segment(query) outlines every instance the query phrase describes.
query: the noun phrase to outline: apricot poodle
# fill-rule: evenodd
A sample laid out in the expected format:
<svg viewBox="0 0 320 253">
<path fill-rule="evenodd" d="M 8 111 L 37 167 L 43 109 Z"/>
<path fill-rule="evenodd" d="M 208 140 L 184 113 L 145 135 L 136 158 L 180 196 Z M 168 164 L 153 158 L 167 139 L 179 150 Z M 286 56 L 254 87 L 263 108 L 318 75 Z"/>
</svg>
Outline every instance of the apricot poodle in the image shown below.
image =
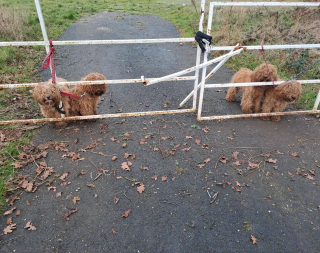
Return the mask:
<svg viewBox="0 0 320 253">
<path fill-rule="evenodd" d="M 67 92 L 68 94 L 69 90 L 67 86 L 58 86 L 52 83 L 52 78 L 46 82 L 40 83 L 34 88 L 33 92 L 33 96 L 35 100 L 39 103 L 40 107 L 42 113 L 45 118 L 61 118 L 70 116 L 71 110 L 70 101 L 68 96 L 61 95 L 60 91 Z M 69 125 L 67 121 L 62 121 L 60 122 L 49 122 L 49 125 L 54 128 L 63 128 Z M 66 80 L 61 78 L 57 78 L 58 82 L 66 82 Z"/>
<path fill-rule="evenodd" d="M 73 111 L 71 112 L 72 116 L 97 115 L 97 105 L 100 98 L 105 93 L 107 88 L 107 84 L 96 84 L 94 85 L 76 85 L 71 89 L 71 93 L 79 96 L 85 94 L 82 98 L 69 97 L 72 105 L 71 109 Z M 90 73 L 89 75 L 81 79 L 83 81 L 90 81 L 107 80 L 102 74 L 96 73 Z M 91 121 L 96 121 L 94 120 L 88 120 Z"/>
<path fill-rule="evenodd" d="M 288 103 L 293 103 L 293 102 L 298 100 L 301 94 L 302 90 L 301 84 L 297 81 L 293 80 L 288 82 L 283 83 L 276 87 L 266 92 L 264 101 L 262 107 L 262 113 L 276 112 L 280 112 L 283 111 Z M 280 121 L 280 116 L 266 116 L 261 118 L 264 120 Z"/>
<path fill-rule="evenodd" d="M 255 113 L 261 111 L 261 101 L 265 94 L 265 92 L 273 88 L 272 86 L 246 86 L 244 87 L 233 87 L 229 88 L 227 93 L 226 100 L 230 102 L 235 101 L 235 97 L 239 91 L 242 91 L 242 95 L 241 106 L 243 113 Z M 231 79 L 231 83 L 261 82 L 265 82 L 276 81 L 278 80 L 276 67 L 272 65 L 263 63 L 259 66 L 253 71 L 249 69 L 245 68 L 240 69 Z"/>
</svg>

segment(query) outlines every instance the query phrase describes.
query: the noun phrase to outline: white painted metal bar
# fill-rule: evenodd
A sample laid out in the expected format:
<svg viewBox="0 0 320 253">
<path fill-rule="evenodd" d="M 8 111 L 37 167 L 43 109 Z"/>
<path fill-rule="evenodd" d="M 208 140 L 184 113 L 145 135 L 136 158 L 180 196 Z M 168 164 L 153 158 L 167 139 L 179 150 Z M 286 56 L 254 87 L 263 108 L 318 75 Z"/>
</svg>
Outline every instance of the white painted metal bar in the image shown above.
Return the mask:
<svg viewBox="0 0 320 253">
<path fill-rule="evenodd" d="M 77 116 L 72 117 L 56 118 L 31 119 L 21 120 L 0 121 L 0 125 L 19 124 L 35 123 L 48 122 L 55 122 L 62 121 L 77 120 L 92 119 L 109 118 L 126 117 L 139 116 L 160 115 L 168 114 L 189 113 L 194 112 L 194 110 L 192 109 L 186 109 L 182 110 L 178 110 L 158 111 L 136 112 L 130 113 L 108 114 L 99 115 Z"/>
<path fill-rule="evenodd" d="M 193 103 L 192 107 L 195 111 L 196 110 L 197 102 L 197 91 L 199 75 L 199 69 L 195 70 L 195 76 L 194 89 Z M 205 8 L 205 4 L 206 0 L 201 0 L 200 15 L 199 27 L 198 27 L 201 32 L 203 31 L 203 24 Z M 197 66 L 200 64 L 201 60 L 201 50 L 198 44 L 197 48 L 196 65 Z M 180 109 L 180 104 L 179 107 Z"/>
<path fill-rule="evenodd" d="M 320 90 L 319 90 L 317 95 L 313 109 L 313 110 L 317 110 L 319 106 L 320 100 Z"/>
<path fill-rule="evenodd" d="M 92 81 L 88 81 L 60 82 L 56 84 L 58 85 L 84 85 L 105 84 L 119 84 L 140 83 L 144 83 L 145 81 L 141 79 L 119 79 L 115 80 L 108 80 Z M 30 87 L 34 87 L 39 84 L 37 83 L 26 83 L 22 84 L 0 84 L 0 89 L 7 88 L 13 88 Z M 180 77 L 172 78 L 165 81 L 182 81 L 195 80 L 195 76 L 183 76 L 185 77 Z M 157 79 L 155 78 L 148 78 L 147 81 L 150 80 Z"/>
<path fill-rule="evenodd" d="M 46 30 L 45 23 L 44 21 L 42 12 L 41 7 L 39 0 L 35 0 L 36 9 L 37 11 L 40 24 L 42 33 L 43 35 L 44 42 L 43 42 L 47 53 L 48 53 L 50 49 L 49 45 L 49 41 L 48 36 Z M 52 61 L 50 61 L 50 71 L 52 74 Z M 56 80 L 58 79 L 56 78 L 55 78 Z"/>
<path fill-rule="evenodd" d="M 213 84 L 207 84 L 206 83 L 205 88 L 217 88 L 230 87 L 234 87 L 253 86 L 264 86 L 273 85 L 273 82 L 252 82 L 250 83 L 231 83 Z M 296 80 L 302 84 L 315 84 L 320 83 L 320 79 L 315 79 L 317 80 Z M 286 81 L 275 81 L 274 84 L 277 85 L 278 85 L 285 82 Z"/>
<path fill-rule="evenodd" d="M 319 3 L 309 2 L 210 2 L 211 5 L 211 3 L 215 6 L 271 6 L 278 7 L 276 6 L 291 7 L 320 7 L 320 5 Z"/>
<path fill-rule="evenodd" d="M 206 76 L 205 81 L 209 80 L 214 74 L 215 73 L 219 70 L 230 57 L 226 58 L 220 62 L 219 63 L 210 73 Z M 194 95 L 192 94 L 197 94 L 197 91 L 201 86 L 200 83 L 198 86 L 197 84 L 197 89 L 196 91 L 195 89 L 189 93 L 187 97 L 179 104 L 178 108 L 180 108 Z M 232 49 L 231 53 L 233 51 Z"/>
<path fill-rule="evenodd" d="M 320 48 L 320 44 L 298 44 L 296 45 L 263 45 L 263 48 L 266 49 L 310 49 L 314 48 L 315 49 Z M 230 50 L 231 50 L 235 48 L 237 49 L 239 47 L 229 46 L 211 46 L 210 49 L 211 51 Z M 246 50 L 258 50 L 262 49 L 260 45 L 258 46 L 240 46 Z"/>
<path fill-rule="evenodd" d="M 215 63 L 219 62 L 227 57 L 233 56 L 238 54 L 242 52 L 243 51 L 242 47 L 241 49 L 235 51 L 221 56 L 204 63 L 198 65 L 172 74 L 159 78 L 158 78 L 147 83 L 144 85 L 146 86 L 160 82 L 165 81 L 171 78 L 179 76 L 195 71 L 196 69 L 200 69 Z"/>
<path fill-rule="evenodd" d="M 129 44 L 150 43 L 164 43 L 175 42 L 179 43 L 186 42 L 193 42 L 196 40 L 193 38 L 167 38 L 163 39 L 141 39 L 119 40 L 85 40 L 63 41 L 52 41 L 52 42 L 54 46 L 69 45 L 96 45 L 117 44 Z M 43 46 L 47 46 L 46 42 L 40 41 L 29 41 L 27 42 L 0 42 L 0 46 L 36 46 L 38 45 Z"/>
<path fill-rule="evenodd" d="M 199 98 L 198 109 L 197 118 L 201 118 L 202 108 L 204 93 L 204 88 L 206 80 L 206 66 L 204 66 L 204 68 L 202 70 L 202 77 L 200 85 L 200 93 Z M 209 48 L 209 47 L 206 43 L 206 50 L 204 54 L 204 64 L 207 63 L 208 54 Z M 211 2 L 210 4 L 210 9 L 208 20 L 212 20 L 213 11 L 211 11 L 211 9 L 213 10 L 213 6 Z M 207 28 L 207 34 L 210 35 L 211 35 L 211 30 L 212 22 L 209 22 Z M 232 56 L 226 58 L 228 58 L 228 59 Z M 229 53 L 233 53 L 233 50 L 232 52 Z M 240 50 L 242 50 L 241 48 Z"/>
<path fill-rule="evenodd" d="M 320 113 L 320 110 L 308 110 L 306 111 L 298 111 L 282 112 L 264 113 L 247 114 L 229 115 L 219 115 L 204 117 L 198 118 L 199 121 L 208 120 L 215 120 L 230 119 L 245 118 L 249 118 L 269 116 L 291 115 L 312 114 L 315 114 Z"/>
</svg>

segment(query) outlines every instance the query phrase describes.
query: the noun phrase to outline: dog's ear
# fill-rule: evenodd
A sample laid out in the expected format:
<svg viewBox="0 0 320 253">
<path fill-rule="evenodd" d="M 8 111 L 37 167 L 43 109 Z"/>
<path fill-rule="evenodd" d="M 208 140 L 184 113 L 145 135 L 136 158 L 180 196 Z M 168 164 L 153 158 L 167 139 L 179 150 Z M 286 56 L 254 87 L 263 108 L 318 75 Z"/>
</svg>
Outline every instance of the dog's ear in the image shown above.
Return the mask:
<svg viewBox="0 0 320 253">
<path fill-rule="evenodd" d="M 38 84 L 33 90 L 33 98 L 39 103 L 41 103 L 41 92 L 40 85 L 42 84 Z"/>
</svg>

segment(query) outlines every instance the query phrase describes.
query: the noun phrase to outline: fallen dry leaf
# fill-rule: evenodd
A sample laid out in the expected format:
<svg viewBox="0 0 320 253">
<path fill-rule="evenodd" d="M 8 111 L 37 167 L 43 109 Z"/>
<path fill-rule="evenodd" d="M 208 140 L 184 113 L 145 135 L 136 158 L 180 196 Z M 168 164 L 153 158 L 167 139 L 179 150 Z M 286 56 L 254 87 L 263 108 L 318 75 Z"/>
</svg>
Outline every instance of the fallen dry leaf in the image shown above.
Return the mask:
<svg viewBox="0 0 320 253">
<path fill-rule="evenodd" d="M 55 186 L 51 186 L 47 188 L 49 190 L 47 191 L 53 190 L 55 192 L 56 191 L 56 187 Z"/>
<path fill-rule="evenodd" d="M 233 162 L 232 165 L 240 166 L 241 165 L 240 161 L 235 161 L 237 162 Z"/>
<path fill-rule="evenodd" d="M 166 181 L 167 180 L 167 176 L 163 176 L 161 179 L 162 181 Z"/>
<path fill-rule="evenodd" d="M 140 169 L 143 170 L 149 170 L 148 167 L 144 167 L 141 165 Z"/>
<path fill-rule="evenodd" d="M 308 179 L 314 181 L 316 179 L 313 177 L 306 173 L 307 174 L 306 177 Z"/>
<path fill-rule="evenodd" d="M 238 158 L 239 152 L 236 151 L 232 153 L 232 159 L 237 160 L 238 160 Z"/>
<path fill-rule="evenodd" d="M 30 203 L 28 200 L 27 201 L 26 199 L 26 203 L 29 207 Z"/>
<path fill-rule="evenodd" d="M 268 161 L 266 162 L 273 163 L 275 164 L 277 161 L 277 159 L 274 159 L 270 158 L 266 160 Z"/>
<path fill-rule="evenodd" d="M 232 185 L 232 183 L 228 181 L 226 182 L 229 186 Z"/>
<path fill-rule="evenodd" d="M 60 192 L 56 193 L 56 198 L 61 197 L 62 193 L 63 192 Z"/>
<path fill-rule="evenodd" d="M 118 177 L 115 178 L 117 179 L 122 179 L 122 176 L 118 176 Z"/>
<path fill-rule="evenodd" d="M 186 139 L 192 139 L 194 137 L 188 136 L 186 136 Z"/>
<path fill-rule="evenodd" d="M 206 165 L 204 164 L 198 164 L 197 167 L 199 167 L 201 169 Z"/>
<path fill-rule="evenodd" d="M 200 145 L 201 141 L 198 139 L 195 140 L 195 141 L 197 145 Z"/>
<path fill-rule="evenodd" d="M 20 212 L 22 211 L 18 210 L 17 209 L 16 216 L 18 216 L 22 213 Z"/>
<path fill-rule="evenodd" d="M 124 162 L 121 164 L 121 168 L 126 171 L 130 171 L 129 165 L 130 167 L 132 164 L 129 160 L 128 162 Z"/>
<path fill-rule="evenodd" d="M 157 180 L 158 176 L 159 175 L 155 175 L 151 177 L 151 179 L 156 180 Z"/>
<path fill-rule="evenodd" d="M 93 184 L 87 184 L 88 187 L 95 188 L 95 185 Z"/>
<path fill-rule="evenodd" d="M 114 197 L 114 204 L 117 204 L 119 202 L 119 198 Z"/>
<path fill-rule="evenodd" d="M 257 164 L 253 164 L 255 163 L 248 162 L 249 164 L 249 168 L 252 169 L 258 168 L 260 166 Z"/>
<path fill-rule="evenodd" d="M 7 218 L 7 222 L 6 220 L 7 225 L 11 224 L 12 222 L 12 217 Z"/>
<path fill-rule="evenodd" d="M 208 133 L 210 130 L 210 128 L 206 126 L 207 127 L 201 129 L 206 133 Z"/>
<path fill-rule="evenodd" d="M 204 144 L 200 147 L 204 149 L 209 149 L 209 148 L 208 144 Z"/>
<path fill-rule="evenodd" d="M 251 239 L 254 245 L 255 244 L 257 243 L 257 239 L 252 235 L 251 234 Z"/>
<path fill-rule="evenodd" d="M 126 211 L 122 214 L 122 217 L 127 218 L 131 212 L 131 209 L 130 209 Z"/>
<path fill-rule="evenodd" d="M 76 196 L 73 198 L 73 203 L 76 204 L 77 202 L 78 200 L 79 202 L 80 198 Z"/>
<path fill-rule="evenodd" d="M 221 156 L 219 160 L 221 162 L 225 164 L 228 162 L 228 158 L 227 158 L 223 156 Z"/>
<path fill-rule="evenodd" d="M 3 231 L 3 235 L 4 234 L 12 233 L 15 228 L 16 230 L 16 224 L 12 224 L 8 225 Z"/>
<path fill-rule="evenodd" d="M 140 193 L 142 193 L 145 189 L 144 183 L 143 185 L 142 182 L 138 188 L 137 186 L 137 191 Z"/>
<path fill-rule="evenodd" d="M 12 212 L 17 208 L 15 207 L 13 208 L 8 211 L 7 211 L 3 214 L 4 216 L 7 215 L 14 213 Z"/>
<path fill-rule="evenodd" d="M 298 152 L 292 152 L 288 154 L 291 156 L 298 157 L 300 156 L 296 153 Z"/>
<path fill-rule="evenodd" d="M 117 234 L 119 233 L 117 232 L 113 229 L 112 228 L 112 233 Z"/>
<path fill-rule="evenodd" d="M 182 151 L 190 151 L 191 147 L 187 148 L 182 149 Z"/>
<path fill-rule="evenodd" d="M 30 222 L 27 222 L 26 226 L 23 228 L 27 228 L 29 230 L 36 230 L 36 228 L 32 223 L 32 221 L 28 221 Z"/>
<path fill-rule="evenodd" d="M 208 158 L 203 161 L 207 164 L 209 162 L 211 162 L 209 161 L 212 159 Z"/>
<path fill-rule="evenodd" d="M 69 211 L 69 212 L 62 216 L 62 218 L 69 221 L 70 220 L 69 216 L 74 213 L 78 211 L 78 208 L 74 209 Z"/>
<path fill-rule="evenodd" d="M 111 160 L 114 161 L 117 159 L 117 156 L 113 156 Z"/>
<path fill-rule="evenodd" d="M 315 176 L 315 169 L 311 169 L 313 170 L 309 170 L 310 173 Z"/>
</svg>

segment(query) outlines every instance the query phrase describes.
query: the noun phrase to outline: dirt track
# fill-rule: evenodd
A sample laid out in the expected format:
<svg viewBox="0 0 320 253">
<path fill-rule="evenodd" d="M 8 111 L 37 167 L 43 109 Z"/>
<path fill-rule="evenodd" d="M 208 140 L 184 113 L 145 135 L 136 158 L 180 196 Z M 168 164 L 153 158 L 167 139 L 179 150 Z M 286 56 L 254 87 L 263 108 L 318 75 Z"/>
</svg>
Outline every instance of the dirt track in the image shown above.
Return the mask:
<svg viewBox="0 0 320 253">
<path fill-rule="evenodd" d="M 320 170 L 319 145 L 319 122 L 311 116 L 294 116 L 282 117 L 281 123 L 265 122 L 259 119 L 246 119 L 197 123 L 195 114 L 184 114 L 102 120 L 94 123 L 76 122 L 64 130 L 53 130 L 45 125 L 34 141 L 36 146 L 42 143 L 55 142 L 53 149 L 47 149 L 48 155 L 36 163 L 45 162 L 55 170 L 50 179 L 56 174 L 69 173 L 65 179 L 56 179 L 50 191 L 46 185 L 40 186 L 35 193 L 25 193 L 12 205 L 21 211 L 20 217 L 13 214 L 1 217 L 1 229 L 5 228 L 7 218 L 12 217 L 17 226 L 13 233 L 0 236 L 0 252 L 320 252 L 319 214 L 320 210 L 319 175 Z M 66 46 L 57 48 L 57 73 L 68 80 L 77 80 L 91 72 L 103 73 L 108 79 L 118 79 L 163 76 L 195 65 L 196 48 L 188 44 L 150 44 L 96 46 Z M 60 40 L 98 39 L 170 38 L 179 36 L 177 31 L 169 22 L 153 16 L 138 16 L 110 13 L 102 13 L 82 20 L 68 28 Z M 167 82 L 146 87 L 141 84 L 110 85 L 98 109 L 100 114 L 108 113 L 174 109 L 191 90 L 194 83 Z M 239 103 L 229 103 L 224 100 L 225 91 L 219 92 L 212 89 L 205 92 L 204 114 L 233 114 L 241 112 Z M 229 82 L 232 73 L 223 68 L 211 79 L 212 83 Z M 37 167 L 34 163 L 21 170 L 22 174 L 29 175 L 29 180 L 34 178 Z M 61 217 L 76 207 L 78 212 L 71 214 L 69 222 Z M 32 231 L 23 228 L 31 220 L 38 230 Z M 124 162 L 129 162 L 130 172 L 121 168 Z M 49 72 L 42 72 L 43 81 L 49 78 Z M 127 219 L 121 216 L 130 209 Z M 258 240 L 253 246 L 251 235 Z M 59 142 L 67 145 L 62 151 Z M 81 199 L 73 204 L 74 196 Z M 71 152 L 81 156 L 74 157 Z M 55 197 L 61 191 L 61 197 Z M 208 196 L 216 196 L 215 200 Z M 94 188 L 86 185 L 93 184 Z"/>
</svg>

